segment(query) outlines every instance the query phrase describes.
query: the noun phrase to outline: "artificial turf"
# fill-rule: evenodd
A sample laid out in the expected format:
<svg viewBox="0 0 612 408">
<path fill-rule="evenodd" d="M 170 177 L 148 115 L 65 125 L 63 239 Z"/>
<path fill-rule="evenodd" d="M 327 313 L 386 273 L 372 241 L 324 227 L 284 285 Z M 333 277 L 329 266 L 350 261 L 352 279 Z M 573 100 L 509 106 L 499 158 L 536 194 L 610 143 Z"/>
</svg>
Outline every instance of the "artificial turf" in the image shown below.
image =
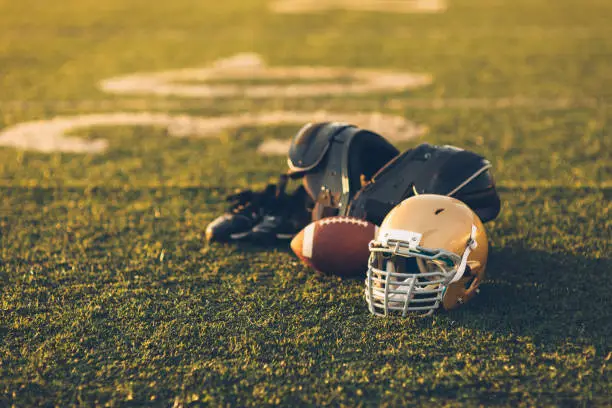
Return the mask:
<svg viewBox="0 0 612 408">
<path fill-rule="evenodd" d="M 279 405 L 404 406 L 408 405 L 611 406 L 612 269 L 611 242 L 612 108 L 612 4 L 606 1 L 449 1 L 449 10 L 440 14 L 398 14 L 345 11 L 308 15 L 270 14 L 265 1 L 171 2 L 67 0 L 63 4 L 0 0 L 0 130 L 25 121 L 59 116 L 144 108 L 150 111 L 212 115 L 282 109 L 382 112 L 399 115 L 430 128 L 426 137 L 397 144 L 404 149 L 422 142 L 457 145 L 483 154 L 492 161 L 503 205 L 499 218 L 487 225 L 491 246 L 487 276 L 480 295 L 462 309 L 424 319 L 382 319 L 369 316 L 363 294 L 363 281 L 320 275 L 300 264 L 285 245 L 265 249 L 254 245 L 207 245 L 202 237 L 205 225 L 224 210 L 224 196 L 237 188 L 260 187 L 286 168 L 284 157 L 262 157 L 254 151 L 267 138 L 289 139 L 300 126 L 242 127 L 212 139 L 172 138 L 162 129 L 122 127 L 80 130 L 82 138 L 107 138 L 110 147 L 102 154 L 37 153 L 0 146 L 0 406 L 56 405 L 215 405 L 244 406 Z M 427 72 L 434 77 L 432 85 L 408 92 L 295 99 L 189 99 L 109 96 L 97 88 L 98 81 L 115 75 L 199 66 L 241 52 L 257 52 L 273 65 L 345 66 Z"/>
</svg>

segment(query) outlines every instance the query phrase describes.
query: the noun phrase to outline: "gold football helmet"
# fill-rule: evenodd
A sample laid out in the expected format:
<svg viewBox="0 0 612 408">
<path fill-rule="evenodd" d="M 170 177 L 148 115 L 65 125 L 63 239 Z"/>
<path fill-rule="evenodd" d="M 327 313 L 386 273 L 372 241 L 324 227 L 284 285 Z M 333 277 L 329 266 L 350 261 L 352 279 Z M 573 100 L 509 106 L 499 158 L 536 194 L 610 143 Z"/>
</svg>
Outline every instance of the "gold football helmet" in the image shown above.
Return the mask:
<svg viewBox="0 0 612 408">
<path fill-rule="evenodd" d="M 451 197 L 427 194 L 408 198 L 392 209 L 381 224 L 376 238 L 369 244 L 370 256 L 366 282 L 365 297 L 371 313 L 382 317 L 397 312 L 404 316 L 409 312 L 415 311 L 425 316 L 431 314 L 442 305 L 444 309 L 451 310 L 468 301 L 478 292 L 478 287 L 484 278 L 488 252 L 488 242 L 486 232 L 480 219 L 465 203 Z"/>
</svg>

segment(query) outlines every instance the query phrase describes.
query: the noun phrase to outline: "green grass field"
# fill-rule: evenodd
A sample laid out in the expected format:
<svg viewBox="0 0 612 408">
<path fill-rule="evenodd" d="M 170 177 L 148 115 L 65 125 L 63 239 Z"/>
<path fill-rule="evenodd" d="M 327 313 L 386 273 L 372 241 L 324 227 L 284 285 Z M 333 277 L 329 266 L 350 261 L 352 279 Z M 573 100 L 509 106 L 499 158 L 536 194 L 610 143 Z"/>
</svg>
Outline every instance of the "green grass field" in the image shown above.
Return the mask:
<svg viewBox="0 0 612 408">
<path fill-rule="evenodd" d="M 106 138 L 109 148 L 101 154 L 43 153 L 0 146 L 0 406 L 142 405 L 183 406 L 330 405 L 334 406 L 491 405 L 512 406 L 610 406 L 612 402 L 612 258 L 610 254 L 612 181 L 612 3 L 605 0 L 450 0 L 447 12 L 436 14 L 402 14 L 350 11 L 287 15 L 271 13 L 265 0 L 190 1 L 86 0 L 54 2 L 0 0 L 0 131 L 23 122 L 68 115 L 141 110 L 206 116 L 288 109 L 379 112 L 398 115 L 430 128 L 427 136 L 397 144 L 402 150 L 423 141 L 453 144 L 479 152 L 492 161 L 504 205 L 499 219 L 487 225 L 492 247 L 486 280 L 479 297 L 461 310 L 424 319 L 379 319 L 369 315 L 363 295 L 363 281 L 318 275 L 299 263 L 287 248 L 204 244 L 203 228 L 224 210 L 224 196 L 238 187 L 261 186 L 286 167 L 284 158 L 259 156 L 254 150 L 265 138 L 289 139 L 300 126 L 245 126 L 208 139 L 169 137 L 164 129 L 148 127 L 96 127 L 76 132 L 86 140 Z M 349 67 L 430 73 L 434 83 L 412 91 L 294 99 L 190 98 L 108 95 L 97 88 L 102 79 L 133 73 L 196 67 L 242 52 L 257 52 L 271 65 Z"/>
</svg>

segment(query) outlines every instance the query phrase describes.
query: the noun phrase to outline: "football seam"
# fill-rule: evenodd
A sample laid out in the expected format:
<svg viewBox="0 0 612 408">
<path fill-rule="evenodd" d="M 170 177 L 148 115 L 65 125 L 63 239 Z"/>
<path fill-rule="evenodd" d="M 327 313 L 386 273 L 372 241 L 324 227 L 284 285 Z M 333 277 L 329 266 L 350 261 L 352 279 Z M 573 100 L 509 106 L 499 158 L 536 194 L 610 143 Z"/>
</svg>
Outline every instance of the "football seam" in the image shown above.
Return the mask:
<svg viewBox="0 0 612 408">
<path fill-rule="evenodd" d="M 337 223 L 353 224 L 356 225 L 363 227 L 368 227 L 369 223 L 366 221 L 355 218 L 342 217 L 330 217 L 332 218 L 327 218 L 321 221 L 320 222 L 321 225 L 327 225 Z"/>
</svg>

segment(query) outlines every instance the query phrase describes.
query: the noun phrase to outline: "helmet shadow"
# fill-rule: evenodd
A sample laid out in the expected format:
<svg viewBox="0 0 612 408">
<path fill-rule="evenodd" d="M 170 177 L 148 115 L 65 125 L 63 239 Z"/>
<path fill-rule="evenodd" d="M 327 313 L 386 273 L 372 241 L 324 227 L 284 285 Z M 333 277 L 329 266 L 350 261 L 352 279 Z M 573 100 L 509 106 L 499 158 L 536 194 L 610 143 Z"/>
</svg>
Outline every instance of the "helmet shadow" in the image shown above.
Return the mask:
<svg viewBox="0 0 612 408">
<path fill-rule="evenodd" d="M 481 293 L 466 307 L 448 314 L 453 320 L 463 325 L 501 334 L 512 334 L 531 337 L 542 342 L 586 341 L 603 345 L 612 331 L 612 299 L 609 292 L 612 287 L 612 258 L 591 258 L 579 255 L 572 255 L 519 248 L 493 249 L 487 268 L 487 280 L 483 283 Z"/>
</svg>

